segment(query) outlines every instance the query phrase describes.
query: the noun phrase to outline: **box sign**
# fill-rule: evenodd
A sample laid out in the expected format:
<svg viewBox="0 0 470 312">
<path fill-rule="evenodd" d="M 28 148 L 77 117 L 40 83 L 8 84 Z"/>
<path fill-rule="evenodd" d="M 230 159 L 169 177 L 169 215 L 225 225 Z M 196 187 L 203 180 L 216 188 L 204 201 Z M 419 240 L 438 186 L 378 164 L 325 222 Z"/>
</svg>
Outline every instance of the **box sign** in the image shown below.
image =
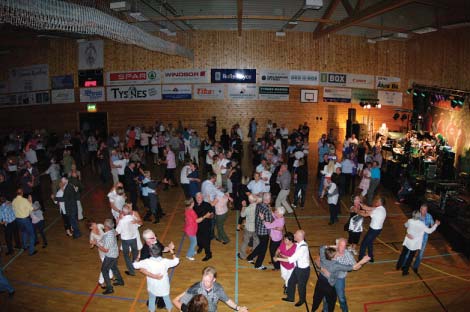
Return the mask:
<svg viewBox="0 0 470 312">
<path fill-rule="evenodd" d="M 210 85 L 212 84 L 208 84 L 204 85 L 194 85 L 193 92 L 193 99 L 198 100 L 222 100 L 225 98 L 224 89 L 224 85 L 218 84 Z"/>
<path fill-rule="evenodd" d="M 192 86 L 190 85 L 163 85 L 162 88 L 162 98 L 165 99 L 173 100 L 182 99 L 191 99 L 192 97 Z"/>
<path fill-rule="evenodd" d="M 256 69 L 211 69 L 211 82 L 214 83 L 256 83 Z"/>
<path fill-rule="evenodd" d="M 97 105 L 95 104 L 87 104 L 87 112 L 92 113 L 98 112 L 97 111 Z"/>
<path fill-rule="evenodd" d="M 320 77 L 320 73 L 317 71 L 309 71 L 291 70 L 289 76 L 289 84 L 294 85 L 318 85 L 319 83 Z"/>
<path fill-rule="evenodd" d="M 232 85 L 228 85 L 228 91 L 227 89 L 228 97 L 229 99 L 250 100 L 256 100 L 257 98 L 257 90 L 258 90 L 256 85 L 244 84 L 234 84 Z"/>
<path fill-rule="evenodd" d="M 347 74 L 337 73 L 321 73 L 320 76 L 320 84 L 323 86 L 346 86 L 347 80 Z"/>
<path fill-rule="evenodd" d="M 341 88 L 329 87 L 325 87 L 323 93 L 323 102 L 327 102 L 351 103 L 352 91 L 350 88 Z"/>
<path fill-rule="evenodd" d="M 162 100 L 161 85 L 143 85 L 141 86 L 123 86 L 107 87 L 106 92 L 108 101 L 128 101 L 151 100 Z"/>
<path fill-rule="evenodd" d="M 95 88 L 80 88 L 80 102 L 100 102 L 105 101 L 105 92 L 104 87 L 97 87 Z"/>
<path fill-rule="evenodd" d="M 288 101 L 289 99 L 289 87 L 273 86 L 260 86 L 259 89 L 258 98 L 261 100 L 269 100 Z"/>
<path fill-rule="evenodd" d="M 198 69 L 177 69 L 175 70 L 166 70 L 162 72 L 163 83 L 175 84 L 176 83 L 206 83 L 210 82 L 210 76 L 208 70 Z"/>
<path fill-rule="evenodd" d="M 51 103 L 53 104 L 70 103 L 74 103 L 75 101 L 75 90 L 73 89 L 61 89 L 57 90 L 52 90 L 51 93 Z"/>
<path fill-rule="evenodd" d="M 106 81 L 108 86 L 117 85 L 123 85 L 146 84 L 161 84 L 161 72 L 158 70 L 138 70 L 136 71 L 124 71 L 108 72 L 106 75 Z"/>
<path fill-rule="evenodd" d="M 289 71 L 281 71 L 265 70 L 261 70 L 260 72 L 259 79 L 259 83 L 262 84 L 289 84 Z"/>
</svg>

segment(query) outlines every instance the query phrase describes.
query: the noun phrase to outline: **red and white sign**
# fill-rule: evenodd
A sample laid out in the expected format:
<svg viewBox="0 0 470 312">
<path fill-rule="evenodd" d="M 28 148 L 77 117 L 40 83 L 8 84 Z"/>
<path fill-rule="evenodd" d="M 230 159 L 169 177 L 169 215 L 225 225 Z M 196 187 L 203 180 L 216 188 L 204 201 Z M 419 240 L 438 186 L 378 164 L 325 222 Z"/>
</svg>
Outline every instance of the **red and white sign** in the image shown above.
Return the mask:
<svg viewBox="0 0 470 312">
<path fill-rule="evenodd" d="M 205 85 L 195 85 L 193 91 L 193 99 L 198 100 L 223 100 L 225 96 L 224 88 L 224 84 L 207 84 Z"/>
<path fill-rule="evenodd" d="M 107 86 L 118 85 L 122 85 L 145 84 L 161 84 L 161 72 L 158 70 L 142 70 L 140 71 L 132 71 L 110 72 L 107 73 Z"/>
<path fill-rule="evenodd" d="M 166 70 L 162 72 L 163 83 L 173 84 L 184 83 L 210 83 L 210 71 L 202 69 L 176 69 L 174 70 Z"/>
</svg>

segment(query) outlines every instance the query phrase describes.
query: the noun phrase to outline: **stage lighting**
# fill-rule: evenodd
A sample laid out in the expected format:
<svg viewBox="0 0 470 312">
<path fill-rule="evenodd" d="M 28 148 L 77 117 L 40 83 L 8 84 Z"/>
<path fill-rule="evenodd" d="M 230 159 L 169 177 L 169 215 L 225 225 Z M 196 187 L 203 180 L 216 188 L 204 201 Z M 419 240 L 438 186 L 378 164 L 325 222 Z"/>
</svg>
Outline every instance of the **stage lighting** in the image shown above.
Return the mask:
<svg viewBox="0 0 470 312">
<path fill-rule="evenodd" d="M 377 106 L 375 107 L 380 109 L 381 108 L 381 104 L 379 103 L 376 105 Z"/>
<path fill-rule="evenodd" d="M 414 96 L 418 96 L 418 93 L 414 92 L 413 93 Z"/>
<path fill-rule="evenodd" d="M 395 113 L 393 116 L 393 119 L 396 120 L 399 118 L 400 118 L 400 114 L 399 113 Z"/>
<path fill-rule="evenodd" d="M 407 89 L 406 93 L 409 94 L 411 94 L 413 90 L 410 88 L 408 89 Z"/>
<path fill-rule="evenodd" d="M 421 93 L 421 96 L 424 97 L 427 95 L 425 93 Z"/>
</svg>

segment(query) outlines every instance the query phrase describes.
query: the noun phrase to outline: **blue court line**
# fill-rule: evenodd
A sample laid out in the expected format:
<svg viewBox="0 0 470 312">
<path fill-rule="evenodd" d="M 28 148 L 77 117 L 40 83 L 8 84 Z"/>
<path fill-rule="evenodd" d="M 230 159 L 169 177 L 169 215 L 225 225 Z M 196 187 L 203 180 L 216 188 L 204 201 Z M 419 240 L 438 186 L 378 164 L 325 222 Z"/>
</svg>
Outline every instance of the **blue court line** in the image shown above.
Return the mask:
<svg viewBox="0 0 470 312">
<path fill-rule="evenodd" d="M 239 266 L 239 268 L 244 269 L 252 269 L 257 271 L 261 271 L 259 270 L 254 268 L 254 266 Z M 271 265 L 267 265 L 269 266 L 265 266 L 269 269 L 273 269 L 275 267 Z"/>
<path fill-rule="evenodd" d="M 306 215 L 302 216 L 297 216 L 297 219 L 327 219 L 331 216 L 327 215 Z M 396 213 L 392 214 L 387 214 L 387 216 L 409 216 L 409 215 L 401 213 Z M 295 219 L 295 216 L 286 216 L 283 218 L 290 219 Z M 349 218 L 349 215 L 340 215 L 339 218 Z"/>
<path fill-rule="evenodd" d="M 83 291 L 77 291 L 61 288 L 47 286 L 34 283 L 16 280 L 11 280 L 15 284 L 19 284 L 48 290 L 53 291 L 67 293 L 77 295 L 85 296 L 87 297 L 91 295 L 91 293 Z M 99 297 L 109 299 L 113 299 L 125 301 L 134 301 L 134 298 L 123 297 L 106 295 L 98 294 L 94 294 L 94 297 Z M 137 301 L 143 303 L 147 301 L 142 299 Z"/>
<path fill-rule="evenodd" d="M 437 255 L 431 256 L 424 256 L 423 259 L 427 259 L 443 257 L 451 256 L 455 255 L 459 255 L 461 253 L 446 253 L 444 254 Z M 374 263 L 369 263 L 372 264 L 389 263 L 393 262 L 397 262 L 397 259 L 395 259 L 387 260 L 389 259 L 385 260 L 374 261 Z"/>
<path fill-rule="evenodd" d="M 237 305 L 238 303 L 238 297 L 239 293 L 238 284 L 239 274 L 238 276 L 239 264 L 239 260 L 238 256 L 239 250 L 239 231 L 237 231 L 237 227 L 239 218 L 239 212 L 237 209 L 236 214 L 236 224 L 235 229 L 236 237 L 235 241 L 236 241 L 235 266 L 235 290 L 234 301 Z"/>
<path fill-rule="evenodd" d="M 181 240 L 176 254 L 177 258 L 180 255 L 184 240 L 185 240 L 186 234 L 183 232 Z M 171 267 L 171 272 L 169 276 L 169 279 L 171 282 L 174 272 L 175 271 L 177 266 L 172 268 Z M 180 262 L 181 264 L 181 259 Z"/>
</svg>

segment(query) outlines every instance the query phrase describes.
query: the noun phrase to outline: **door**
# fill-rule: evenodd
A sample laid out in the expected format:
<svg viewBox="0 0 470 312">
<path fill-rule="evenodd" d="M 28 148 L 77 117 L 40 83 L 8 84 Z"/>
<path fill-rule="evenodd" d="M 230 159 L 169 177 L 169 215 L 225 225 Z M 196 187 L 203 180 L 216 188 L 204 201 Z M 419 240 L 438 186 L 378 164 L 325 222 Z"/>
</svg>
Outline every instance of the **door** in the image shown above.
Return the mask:
<svg viewBox="0 0 470 312">
<path fill-rule="evenodd" d="M 86 134 L 99 132 L 97 137 L 106 138 L 108 135 L 108 125 L 107 112 L 98 112 L 94 113 L 79 113 L 79 127 L 81 132 Z"/>
</svg>

